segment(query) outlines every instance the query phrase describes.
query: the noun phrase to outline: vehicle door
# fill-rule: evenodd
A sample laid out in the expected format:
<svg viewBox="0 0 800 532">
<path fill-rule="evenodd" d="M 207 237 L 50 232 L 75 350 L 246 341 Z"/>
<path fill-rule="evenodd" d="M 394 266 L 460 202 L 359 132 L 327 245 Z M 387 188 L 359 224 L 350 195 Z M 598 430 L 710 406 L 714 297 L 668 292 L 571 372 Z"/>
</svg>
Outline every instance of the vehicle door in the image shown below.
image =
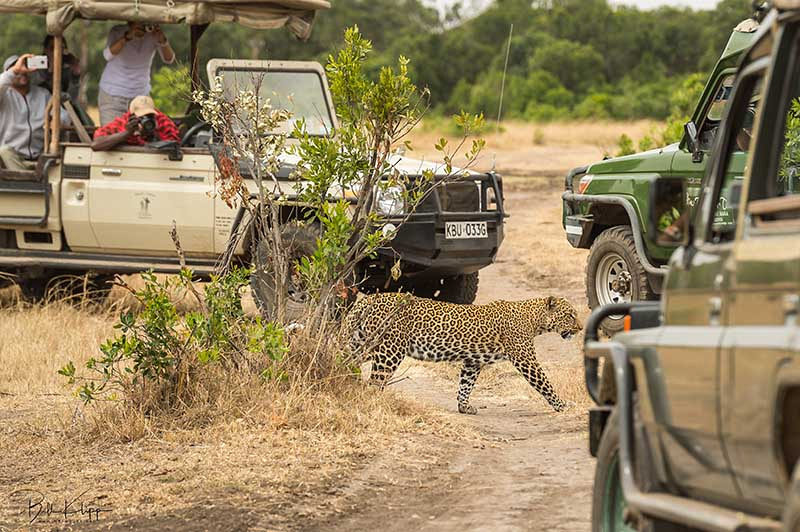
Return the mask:
<svg viewBox="0 0 800 532">
<path fill-rule="evenodd" d="M 732 68 L 721 71 L 714 81 L 713 97 L 702 112 L 702 119 L 696 124 L 697 134 L 697 146 L 695 150 L 690 149 L 690 144 L 686 133 L 672 161 L 671 172 L 673 176 L 686 179 L 687 206 L 693 208 L 700 194 L 702 178 L 705 174 L 707 163 L 719 129 L 723 115 L 730 97 L 735 76 L 736 69 Z M 740 177 L 743 173 L 745 161 L 741 155 L 737 155 L 731 170 Z"/>
<path fill-rule="evenodd" d="M 657 350 L 662 379 L 662 396 L 652 402 L 662 406 L 655 413 L 670 479 L 691 496 L 723 504 L 738 498 L 738 492 L 732 475 L 720 432 L 719 387 L 720 348 L 728 307 L 726 296 L 730 282 L 735 224 L 730 222 L 730 212 L 737 212 L 738 204 L 723 202 L 722 198 L 732 197 L 731 190 L 740 182 L 738 160 L 747 156 L 749 145 L 738 141 L 734 136 L 729 144 L 730 148 L 724 163 L 712 168 L 703 188 L 693 221 L 694 237 L 691 246 L 673 255 L 664 298 L 664 326 Z M 757 102 L 764 73 L 763 65 L 744 78 L 735 90 L 732 101 Z M 739 130 L 747 115 L 734 114 L 731 107 L 731 120 L 738 122 L 733 128 Z"/>
<path fill-rule="evenodd" d="M 145 147 L 121 146 L 112 150 L 93 152 L 88 194 L 90 224 L 99 246 L 104 252 L 163 255 L 175 254 L 175 247 L 170 232 L 174 221 L 184 252 L 195 255 L 213 255 L 214 251 L 214 163 L 209 151 L 197 148 L 184 150 L 181 160 L 170 160 L 168 154 Z"/>
<path fill-rule="evenodd" d="M 769 91 L 764 102 L 746 195 L 734 249 L 735 270 L 732 277 L 728 321 L 722 345 L 721 382 L 722 430 L 734 473 L 741 489 L 743 502 L 752 511 L 780 514 L 783 506 L 785 484 L 791 472 L 791 466 L 797 458 L 797 443 L 790 449 L 783 448 L 780 429 L 775 428 L 790 418 L 797 427 L 797 410 L 783 411 L 784 384 L 794 389 L 795 397 L 800 386 L 797 357 L 792 355 L 791 345 L 797 334 L 797 319 L 800 308 L 800 72 L 800 51 L 796 35 L 782 35 L 782 42 L 791 42 L 791 50 L 780 47 L 774 59 Z M 797 28 L 787 27 L 782 31 L 798 33 Z"/>
</svg>

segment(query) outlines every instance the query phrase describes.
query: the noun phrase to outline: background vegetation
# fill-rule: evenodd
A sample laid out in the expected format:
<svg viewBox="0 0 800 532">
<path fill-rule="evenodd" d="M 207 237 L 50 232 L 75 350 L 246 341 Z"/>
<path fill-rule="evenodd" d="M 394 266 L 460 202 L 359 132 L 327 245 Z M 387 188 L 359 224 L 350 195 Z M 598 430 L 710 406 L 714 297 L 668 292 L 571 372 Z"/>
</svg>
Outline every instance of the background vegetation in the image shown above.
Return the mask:
<svg viewBox="0 0 800 532">
<path fill-rule="evenodd" d="M 458 3 L 443 15 L 422 0 L 332 0 L 333 9 L 319 13 L 310 42 L 300 44 L 283 31 L 257 31 L 230 24 L 212 25 L 201 40 L 203 62 L 212 57 L 315 59 L 324 63 L 332 50 L 340 46 L 344 29 L 356 23 L 376 49 L 367 66 L 374 73 L 401 54 L 410 58 L 410 75 L 422 86 L 431 89 L 433 110 L 448 114 L 464 110 L 496 117 L 509 25 L 514 24 L 504 102 L 504 117 L 543 121 L 561 118 L 618 119 L 649 118 L 666 120 L 686 98 L 682 91 L 697 73 L 702 80 L 719 55 L 733 27 L 751 13 L 750 0 L 720 0 L 715 10 L 705 11 L 668 7 L 647 11 L 622 6 L 612 8 L 606 0 L 497 0 L 479 15 L 465 18 Z M 88 66 L 87 99 L 91 105 L 96 101 L 97 83 L 105 63 L 101 53 L 111 23 L 76 21 L 67 32 L 68 42 L 76 56 L 82 52 Z M 5 16 L 0 31 L 0 50 L 4 55 L 39 50 L 43 36 L 44 19 L 25 16 Z M 180 60 L 188 57 L 189 29 L 181 25 L 165 28 Z M 160 85 L 173 83 L 169 75 L 154 78 L 154 95 L 164 107 L 174 104 Z M 154 70 L 163 68 L 155 59 Z"/>
</svg>

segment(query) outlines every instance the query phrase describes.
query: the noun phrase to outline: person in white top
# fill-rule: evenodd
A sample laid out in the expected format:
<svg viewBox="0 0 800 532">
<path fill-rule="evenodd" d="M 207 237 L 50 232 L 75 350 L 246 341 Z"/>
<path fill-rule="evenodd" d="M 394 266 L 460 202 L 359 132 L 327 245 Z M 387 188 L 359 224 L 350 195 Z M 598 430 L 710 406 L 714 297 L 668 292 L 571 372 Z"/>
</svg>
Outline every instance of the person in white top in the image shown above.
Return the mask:
<svg viewBox="0 0 800 532">
<path fill-rule="evenodd" d="M 128 21 L 127 25 L 114 26 L 109 32 L 106 48 L 102 51 L 107 62 L 100 80 L 98 102 L 101 124 L 105 124 L 127 112 L 131 100 L 138 95 L 148 95 L 150 91 L 150 78 L 152 61 L 157 49 L 164 64 L 171 64 L 175 58 L 175 54 L 159 25 Z"/>
<path fill-rule="evenodd" d="M 19 56 L 13 55 L 5 60 L 0 78 L 0 167 L 12 170 L 29 170 L 34 168 L 37 159 L 44 149 L 44 136 L 45 110 L 51 95 L 49 91 L 39 86 L 32 85 L 28 76 L 34 71 L 27 67 L 27 60 L 34 55 L 29 53 Z M 69 124 L 69 117 L 62 107 L 61 120 L 64 125 Z"/>
</svg>

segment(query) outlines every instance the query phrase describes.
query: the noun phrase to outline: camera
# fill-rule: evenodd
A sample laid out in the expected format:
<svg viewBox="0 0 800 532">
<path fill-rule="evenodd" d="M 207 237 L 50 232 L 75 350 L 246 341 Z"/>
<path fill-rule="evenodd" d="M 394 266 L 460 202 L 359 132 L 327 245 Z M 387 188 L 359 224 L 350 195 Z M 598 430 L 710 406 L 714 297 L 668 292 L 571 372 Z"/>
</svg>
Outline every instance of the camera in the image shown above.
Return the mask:
<svg viewBox="0 0 800 532">
<path fill-rule="evenodd" d="M 139 123 L 141 128 L 141 133 L 143 137 L 149 138 L 153 138 L 157 125 L 156 120 L 154 115 L 150 114 L 144 116 L 139 119 Z"/>
<path fill-rule="evenodd" d="M 26 67 L 31 70 L 48 69 L 48 59 L 46 55 L 35 55 L 27 58 L 26 63 Z"/>
</svg>

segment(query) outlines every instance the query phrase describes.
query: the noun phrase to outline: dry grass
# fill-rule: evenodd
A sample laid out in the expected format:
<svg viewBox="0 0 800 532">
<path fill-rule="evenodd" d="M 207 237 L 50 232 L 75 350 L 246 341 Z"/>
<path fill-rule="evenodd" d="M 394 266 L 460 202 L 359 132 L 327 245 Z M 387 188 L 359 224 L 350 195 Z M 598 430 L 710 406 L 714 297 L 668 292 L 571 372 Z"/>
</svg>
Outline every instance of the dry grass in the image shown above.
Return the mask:
<svg viewBox="0 0 800 532">
<path fill-rule="evenodd" d="M 446 415 L 390 392 L 380 394 L 352 378 L 290 378 L 288 382 L 266 381 L 246 372 L 228 372 L 213 364 L 193 369 L 191 399 L 168 410 L 146 412 L 129 403 L 104 403 L 84 407 L 55 371 L 71 358 L 80 368 L 90 356 L 97 356 L 99 344 L 115 333 L 113 328 L 119 308 L 133 305 L 122 290 L 108 307 L 81 310 L 60 302 L 36 307 L 19 302 L 13 289 L 0 295 L 7 305 L 0 312 L 0 437 L 0 494 L 22 489 L 38 489 L 56 500 L 90 490 L 84 501 L 113 509 L 113 522 L 185 512 L 190 517 L 196 505 L 223 498 L 229 504 L 258 504 L 260 514 L 291 523 L 298 503 L 324 515 L 324 500 L 311 498 L 342 485 L 344 479 L 375 459 L 397 461 L 408 451 L 436 458 L 430 441 L 409 434 L 451 439 L 470 433 Z M 13 499 L 0 503 L 0 527 L 15 528 L 25 522 L 20 513 L 24 501 Z M 296 357 L 308 356 L 304 345 L 293 348 Z M 295 361 L 295 367 L 308 367 L 314 360 Z"/>
<path fill-rule="evenodd" d="M 491 123 L 480 136 L 486 140 L 486 145 L 476 167 L 484 170 L 493 167 L 503 175 L 536 176 L 560 176 L 572 167 L 601 159 L 606 154 L 616 154 L 619 137 L 624 133 L 633 139 L 635 143 L 644 136 L 652 132 L 656 122 L 645 120 L 626 122 L 604 121 L 567 121 L 537 124 L 528 122 L 503 121 L 499 134 Z M 410 139 L 414 150 L 408 156 L 429 160 L 441 160 L 433 147 L 441 136 L 448 137 L 452 142 L 457 140 L 440 119 L 424 123 L 413 132 Z"/>
</svg>

